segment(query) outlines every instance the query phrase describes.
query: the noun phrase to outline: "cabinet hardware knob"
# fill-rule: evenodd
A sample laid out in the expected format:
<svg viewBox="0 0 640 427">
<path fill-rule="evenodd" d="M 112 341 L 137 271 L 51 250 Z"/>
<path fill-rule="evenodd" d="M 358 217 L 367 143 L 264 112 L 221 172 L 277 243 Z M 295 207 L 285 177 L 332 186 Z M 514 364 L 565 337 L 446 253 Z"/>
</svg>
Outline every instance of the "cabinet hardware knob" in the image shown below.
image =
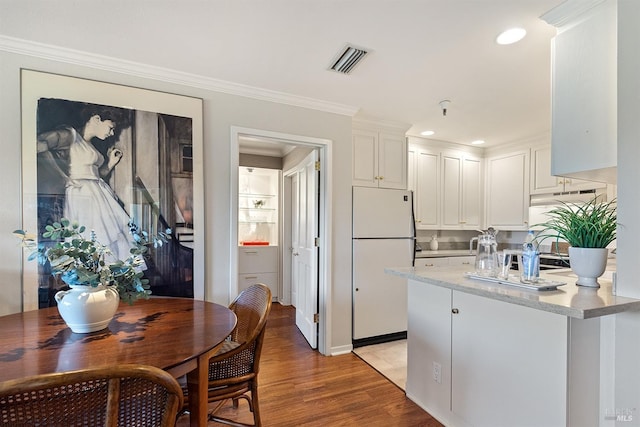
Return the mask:
<svg viewBox="0 0 640 427">
<path fill-rule="evenodd" d="M 458 314 L 459 312 L 460 311 L 456 308 L 454 308 L 451 310 L 452 314 Z"/>
</svg>

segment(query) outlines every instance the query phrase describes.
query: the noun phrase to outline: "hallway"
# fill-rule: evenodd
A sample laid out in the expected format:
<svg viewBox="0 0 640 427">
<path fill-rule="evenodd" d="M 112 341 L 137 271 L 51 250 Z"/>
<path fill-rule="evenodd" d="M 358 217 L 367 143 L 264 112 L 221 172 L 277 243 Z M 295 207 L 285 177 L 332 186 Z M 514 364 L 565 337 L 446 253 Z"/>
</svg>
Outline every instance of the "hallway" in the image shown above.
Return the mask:
<svg viewBox="0 0 640 427">
<path fill-rule="evenodd" d="M 338 356 L 326 357 L 311 349 L 295 326 L 295 309 L 291 306 L 283 306 L 274 302 L 267 325 L 266 337 L 261 360 L 260 383 L 260 404 L 263 425 L 283 427 L 306 426 L 389 426 L 434 427 L 442 425 L 404 396 L 404 392 L 355 355 L 351 353 Z M 245 423 L 252 421 L 245 401 L 240 401 L 239 410 Z M 235 411 L 229 403 L 220 413 L 231 417 Z M 209 426 L 220 425 L 212 422 Z M 188 425 L 182 422 L 178 425 Z"/>
</svg>

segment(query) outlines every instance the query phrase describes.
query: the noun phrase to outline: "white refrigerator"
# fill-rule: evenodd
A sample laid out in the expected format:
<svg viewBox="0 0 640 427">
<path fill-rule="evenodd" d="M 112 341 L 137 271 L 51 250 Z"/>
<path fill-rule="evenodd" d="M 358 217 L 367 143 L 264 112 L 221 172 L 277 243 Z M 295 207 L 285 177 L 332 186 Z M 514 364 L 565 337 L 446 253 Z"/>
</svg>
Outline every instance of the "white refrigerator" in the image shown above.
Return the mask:
<svg viewBox="0 0 640 427">
<path fill-rule="evenodd" d="M 406 279 L 384 273 L 386 267 L 412 267 L 415 259 L 415 229 L 413 213 L 413 199 L 411 191 L 360 187 L 353 187 L 353 228 L 352 245 L 353 267 L 352 271 L 353 299 L 353 342 L 376 337 L 379 342 L 399 338 L 395 335 L 406 332 L 407 328 L 407 286 Z"/>
</svg>

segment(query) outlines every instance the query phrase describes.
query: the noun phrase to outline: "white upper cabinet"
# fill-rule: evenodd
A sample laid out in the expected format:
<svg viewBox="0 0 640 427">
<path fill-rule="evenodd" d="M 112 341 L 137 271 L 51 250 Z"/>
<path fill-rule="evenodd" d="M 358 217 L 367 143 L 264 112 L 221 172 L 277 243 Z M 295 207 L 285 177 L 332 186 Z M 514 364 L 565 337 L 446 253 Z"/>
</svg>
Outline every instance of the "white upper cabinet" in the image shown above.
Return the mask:
<svg viewBox="0 0 640 427">
<path fill-rule="evenodd" d="M 414 192 L 414 210 L 416 229 L 437 229 L 440 225 L 440 208 L 441 204 L 440 189 L 441 176 L 440 171 L 440 155 L 438 151 L 431 150 L 416 144 L 410 144 L 408 153 L 409 157 L 408 174 L 408 189 Z"/>
<path fill-rule="evenodd" d="M 482 196 L 482 160 L 467 153 L 453 152 L 444 152 L 442 156 L 442 178 L 443 182 L 442 199 L 442 229 L 477 229 L 481 227 Z"/>
<path fill-rule="evenodd" d="M 606 183 L 600 182 L 590 181 L 567 177 L 555 176 L 551 175 L 551 147 L 548 145 L 531 148 L 531 167 L 530 194 L 547 194 L 606 188 Z"/>
<path fill-rule="evenodd" d="M 599 180 L 611 183 L 616 183 L 617 149 L 617 33 L 617 0 L 592 1 L 569 0 L 542 16 L 544 20 L 558 28 L 558 33 L 552 42 L 552 150 L 551 173 L 557 175 Z"/>
<path fill-rule="evenodd" d="M 407 189 L 407 145 L 404 133 L 399 133 L 361 129 L 353 129 L 353 161 L 352 170 L 353 174 L 352 185 L 357 186 L 403 189 Z"/>
<path fill-rule="evenodd" d="M 482 224 L 483 190 L 483 161 L 481 157 L 472 153 L 450 149 L 446 146 L 410 136 L 408 171 L 408 189 L 414 191 L 414 210 L 417 229 L 479 229 Z"/>
<path fill-rule="evenodd" d="M 491 156 L 487 160 L 487 172 L 486 225 L 501 230 L 526 230 L 528 226 L 529 188 L 529 149 Z"/>
</svg>

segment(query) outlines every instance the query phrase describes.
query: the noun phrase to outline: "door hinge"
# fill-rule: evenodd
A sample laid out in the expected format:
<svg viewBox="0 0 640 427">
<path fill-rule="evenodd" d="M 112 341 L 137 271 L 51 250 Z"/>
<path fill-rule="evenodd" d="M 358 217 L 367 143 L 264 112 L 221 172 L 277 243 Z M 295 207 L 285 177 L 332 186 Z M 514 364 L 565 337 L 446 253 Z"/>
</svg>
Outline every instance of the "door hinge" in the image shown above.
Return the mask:
<svg viewBox="0 0 640 427">
<path fill-rule="evenodd" d="M 314 245 L 315 247 L 319 247 L 319 241 L 320 243 L 319 237 L 315 237 L 314 240 Z"/>
<path fill-rule="evenodd" d="M 315 161 L 315 169 L 316 171 L 320 171 L 320 161 Z"/>
<path fill-rule="evenodd" d="M 319 323 L 319 313 L 315 313 L 313 318 L 313 322 L 315 323 Z"/>
</svg>

